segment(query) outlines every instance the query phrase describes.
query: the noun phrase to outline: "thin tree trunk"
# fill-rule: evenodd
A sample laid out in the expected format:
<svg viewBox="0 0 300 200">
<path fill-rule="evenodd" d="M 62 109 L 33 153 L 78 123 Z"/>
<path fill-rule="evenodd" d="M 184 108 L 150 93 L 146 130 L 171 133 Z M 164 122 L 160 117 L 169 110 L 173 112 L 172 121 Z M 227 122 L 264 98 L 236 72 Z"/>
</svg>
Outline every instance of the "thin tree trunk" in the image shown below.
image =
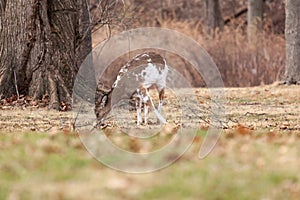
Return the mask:
<svg viewBox="0 0 300 200">
<path fill-rule="evenodd" d="M 257 33 L 263 29 L 263 4 L 264 4 L 263 0 L 248 0 L 248 6 L 247 23 L 248 21 L 247 33 L 249 41 L 255 41 L 257 36 Z"/>
<path fill-rule="evenodd" d="M 55 0 L 51 1 L 47 0 L 0 0 L 0 9 L 1 13 L 0 24 L 1 29 L 0 34 L 0 97 L 3 98 L 18 94 L 31 96 L 35 99 L 40 99 L 44 95 L 50 95 L 50 102 L 52 107 L 58 109 L 61 102 L 71 104 L 71 99 L 72 89 L 75 77 L 80 65 L 85 57 L 91 51 L 91 32 L 89 28 L 89 16 L 87 4 L 85 0 L 80 1 L 76 0 Z"/>
<path fill-rule="evenodd" d="M 286 27 L 285 31 L 286 39 L 286 68 L 285 79 L 288 84 L 300 84 L 300 0 L 286 0 Z"/>
<path fill-rule="evenodd" d="M 209 34 L 213 34 L 213 32 L 217 29 L 223 30 L 224 23 L 221 11 L 219 0 L 205 0 L 204 3 L 205 14 L 204 17 L 204 23 L 206 30 Z"/>
</svg>

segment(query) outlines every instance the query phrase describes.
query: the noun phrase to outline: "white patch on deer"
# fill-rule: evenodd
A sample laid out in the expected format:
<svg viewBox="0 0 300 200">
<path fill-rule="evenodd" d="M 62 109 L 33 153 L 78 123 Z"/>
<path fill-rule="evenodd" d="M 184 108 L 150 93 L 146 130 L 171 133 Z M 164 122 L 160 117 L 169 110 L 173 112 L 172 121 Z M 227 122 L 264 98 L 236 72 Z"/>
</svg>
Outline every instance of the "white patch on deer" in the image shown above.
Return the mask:
<svg viewBox="0 0 300 200">
<path fill-rule="evenodd" d="M 146 66 L 144 70 L 142 70 L 140 76 L 144 79 L 143 82 L 143 87 L 148 88 L 155 84 L 157 85 L 158 89 L 164 88 L 166 85 L 166 79 L 168 71 L 168 68 L 166 64 L 164 70 L 159 71 L 158 66 L 152 63 L 148 63 L 147 68 Z"/>
<path fill-rule="evenodd" d="M 122 76 L 118 75 L 116 81 L 113 83 L 112 88 L 116 88 L 117 87 L 118 83 L 121 79 L 121 77 Z"/>
<path fill-rule="evenodd" d="M 127 68 L 123 67 L 121 68 L 119 73 L 125 73 L 129 70 Z"/>
</svg>

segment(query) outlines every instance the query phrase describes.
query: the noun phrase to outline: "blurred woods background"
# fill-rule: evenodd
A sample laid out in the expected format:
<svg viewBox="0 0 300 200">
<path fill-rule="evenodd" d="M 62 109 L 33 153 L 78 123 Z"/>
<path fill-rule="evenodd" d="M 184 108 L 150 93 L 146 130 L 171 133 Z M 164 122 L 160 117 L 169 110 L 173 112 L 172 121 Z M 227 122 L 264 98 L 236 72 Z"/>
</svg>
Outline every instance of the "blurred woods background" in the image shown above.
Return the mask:
<svg viewBox="0 0 300 200">
<path fill-rule="evenodd" d="M 15 96 L 19 98 L 23 95 L 28 95 L 36 99 L 48 98 L 52 107 L 59 108 L 60 102 L 70 103 L 74 78 L 85 55 L 90 52 L 92 46 L 119 32 L 139 27 L 162 27 L 179 31 L 191 37 L 203 46 L 213 58 L 221 73 L 225 86 L 230 87 L 254 86 L 273 83 L 275 81 L 283 80 L 286 67 L 285 35 L 285 0 L 279 0 L 146 0 L 88 0 L 89 5 L 87 7 L 84 1 L 64 0 L 47 1 L 43 0 L 22 0 L 18 1 L 10 0 L 0 0 L 0 99 Z M 179 71 L 196 87 L 205 85 L 200 75 L 194 71 L 188 62 L 174 55 L 166 55 L 170 65 L 174 64 Z M 110 67 L 106 75 L 113 77 L 116 76 L 117 71 L 125 61 L 125 57 L 116 63 L 120 67 Z M 90 11 L 91 23 L 87 18 Z M 291 84 L 295 78 L 291 78 Z M 295 72 L 291 69 L 291 74 Z"/>
<path fill-rule="evenodd" d="M 110 37 L 106 34 L 113 34 L 123 30 L 139 27 L 159 27 L 168 28 L 179 31 L 191 37 L 202 45 L 214 59 L 221 73 L 225 86 L 230 87 L 234 87 L 255 86 L 263 84 L 269 84 L 283 79 L 285 68 L 285 41 L 284 37 L 285 23 L 285 7 L 284 0 L 226 0 L 222 1 L 216 0 L 192 0 L 188 1 L 178 0 L 133 0 L 119 1 L 119 10 L 114 7 L 105 14 L 110 15 L 111 21 L 95 21 L 98 12 L 96 6 L 99 0 L 91 0 L 91 15 L 94 23 L 101 27 L 106 26 L 106 29 L 94 34 L 93 39 L 95 43 L 102 41 L 106 37 Z M 198 74 L 190 67 L 188 62 L 174 56 L 167 60 L 181 67 L 177 69 L 196 87 L 203 86 L 204 84 Z"/>
</svg>

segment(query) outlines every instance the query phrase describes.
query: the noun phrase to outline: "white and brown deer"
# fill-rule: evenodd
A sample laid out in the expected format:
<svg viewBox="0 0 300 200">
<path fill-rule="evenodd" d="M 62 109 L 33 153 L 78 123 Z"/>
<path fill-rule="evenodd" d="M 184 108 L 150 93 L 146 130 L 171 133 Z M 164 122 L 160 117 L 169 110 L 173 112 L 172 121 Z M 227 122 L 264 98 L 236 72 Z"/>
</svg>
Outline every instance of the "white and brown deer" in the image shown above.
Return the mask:
<svg viewBox="0 0 300 200">
<path fill-rule="evenodd" d="M 165 59 L 157 53 L 153 52 L 145 52 L 147 53 L 138 54 L 133 58 L 125 65 L 121 68 L 114 82 L 110 88 L 98 87 L 98 95 L 96 103 L 96 111 L 97 117 L 101 124 L 105 124 L 106 115 L 110 112 L 112 106 L 112 96 L 113 90 L 117 88 L 120 82 L 126 73 L 134 70 L 134 81 L 132 80 L 135 84 L 135 91 L 132 91 L 131 97 L 135 102 L 135 106 L 137 114 L 137 125 L 141 125 L 143 121 L 142 112 L 142 108 L 144 111 L 144 123 L 147 124 L 148 122 L 149 109 L 153 111 L 157 117 L 159 122 L 165 124 L 166 120 L 160 113 L 163 105 L 164 93 L 166 85 L 166 81 L 168 72 L 168 66 Z M 159 99 L 159 103 L 157 108 L 155 107 L 151 97 L 149 94 L 149 89 L 153 87 L 157 88 Z"/>
</svg>

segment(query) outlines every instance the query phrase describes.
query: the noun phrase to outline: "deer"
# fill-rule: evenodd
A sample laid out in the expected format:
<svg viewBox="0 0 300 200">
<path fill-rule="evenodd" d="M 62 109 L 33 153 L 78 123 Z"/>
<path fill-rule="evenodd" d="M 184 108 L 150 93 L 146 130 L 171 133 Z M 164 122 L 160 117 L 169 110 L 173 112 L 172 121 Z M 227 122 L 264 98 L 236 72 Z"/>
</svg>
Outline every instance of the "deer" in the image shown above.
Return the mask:
<svg viewBox="0 0 300 200">
<path fill-rule="evenodd" d="M 106 116 L 110 111 L 112 107 L 112 93 L 118 86 L 123 77 L 131 71 L 135 69 L 134 77 L 131 77 L 131 79 L 135 79 L 134 82 L 136 88 L 134 92 L 133 90 L 130 98 L 134 100 L 137 118 L 136 123 L 137 125 L 141 125 L 143 122 L 142 109 L 144 112 L 144 124 L 148 124 L 149 110 L 153 111 L 158 119 L 157 122 L 159 123 L 166 124 L 166 119 L 160 114 L 162 109 L 165 92 L 167 77 L 169 69 L 165 59 L 159 54 L 155 52 L 145 52 L 135 56 L 123 66 L 121 68 L 118 74 L 110 88 L 105 88 L 104 86 L 98 87 L 98 92 L 96 104 L 96 115 L 100 123 L 103 128 L 105 125 Z M 158 107 L 156 108 L 151 97 L 149 93 L 149 88 L 156 88 L 158 94 L 159 100 Z"/>
</svg>

